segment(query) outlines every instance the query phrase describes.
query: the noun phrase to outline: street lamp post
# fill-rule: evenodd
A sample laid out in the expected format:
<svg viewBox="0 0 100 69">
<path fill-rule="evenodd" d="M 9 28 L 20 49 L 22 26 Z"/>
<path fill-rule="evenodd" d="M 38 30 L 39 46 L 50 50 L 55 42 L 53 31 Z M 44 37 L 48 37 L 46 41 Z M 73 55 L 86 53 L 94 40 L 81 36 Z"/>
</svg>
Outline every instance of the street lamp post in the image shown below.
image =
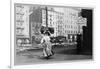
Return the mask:
<svg viewBox="0 0 100 69">
<path fill-rule="evenodd" d="M 45 31 L 48 30 L 48 11 L 47 7 L 45 7 L 46 13 L 46 27 Z"/>
</svg>

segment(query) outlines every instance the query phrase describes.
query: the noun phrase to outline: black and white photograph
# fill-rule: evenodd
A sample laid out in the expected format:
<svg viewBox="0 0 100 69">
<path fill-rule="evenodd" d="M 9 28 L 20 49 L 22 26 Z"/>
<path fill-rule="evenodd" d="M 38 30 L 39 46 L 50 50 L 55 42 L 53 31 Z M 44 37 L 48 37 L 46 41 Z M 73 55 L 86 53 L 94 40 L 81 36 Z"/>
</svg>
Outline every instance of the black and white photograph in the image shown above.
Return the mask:
<svg viewBox="0 0 100 69">
<path fill-rule="evenodd" d="M 14 65 L 21 65 L 38 64 L 57 63 L 71 61 L 79 62 L 77 60 L 81 61 L 86 60 L 92 60 L 93 58 L 93 19 L 93 8 L 89 7 L 80 7 L 68 6 L 50 5 L 33 4 L 15 3 L 14 6 Z"/>
</svg>

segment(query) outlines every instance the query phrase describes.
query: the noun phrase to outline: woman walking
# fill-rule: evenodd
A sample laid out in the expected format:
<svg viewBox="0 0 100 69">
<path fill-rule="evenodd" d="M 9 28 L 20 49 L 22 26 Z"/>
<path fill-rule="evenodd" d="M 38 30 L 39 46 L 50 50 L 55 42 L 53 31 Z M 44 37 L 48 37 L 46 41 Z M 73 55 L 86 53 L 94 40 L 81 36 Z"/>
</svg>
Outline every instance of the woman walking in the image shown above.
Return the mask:
<svg viewBox="0 0 100 69">
<path fill-rule="evenodd" d="M 52 50 L 52 46 L 50 40 L 50 36 L 49 38 L 50 34 L 50 33 L 46 31 L 44 34 L 43 38 L 42 38 L 41 42 L 43 49 L 43 54 L 45 58 L 48 58 L 54 54 Z"/>
</svg>

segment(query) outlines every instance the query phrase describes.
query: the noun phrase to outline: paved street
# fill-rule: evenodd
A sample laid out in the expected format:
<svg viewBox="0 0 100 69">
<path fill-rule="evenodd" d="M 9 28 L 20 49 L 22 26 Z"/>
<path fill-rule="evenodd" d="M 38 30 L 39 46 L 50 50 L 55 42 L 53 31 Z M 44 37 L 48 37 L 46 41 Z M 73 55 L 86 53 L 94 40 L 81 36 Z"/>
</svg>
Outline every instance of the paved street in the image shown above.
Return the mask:
<svg viewBox="0 0 100 69">
<path fill-rule="evenodd" d="M 74 49 L 70 49 L 69 51 L 69 49 L 65 47 L 59 47 L 61 46 L 57 47 L 53 49 L 55 53 L 52 57 L 49 58 L 51 59 L 44 59 L 42 56 L 43 52 L 42 54 L 42 49 L 37 49 L 33 50 L 35 49 L 24 51 L 18 52 L 16 56 L 16 65 L 30 64 L 43 63 L 47 63 L 59 61 L 63 61 L 76 60 L 80 60 L 84 59 L 82 60 L 86 59 L 90 59 L 93 57 L 90 55 L 83 55 L 79 54 L 81 55 L 77 55 Z"/>
</svg>

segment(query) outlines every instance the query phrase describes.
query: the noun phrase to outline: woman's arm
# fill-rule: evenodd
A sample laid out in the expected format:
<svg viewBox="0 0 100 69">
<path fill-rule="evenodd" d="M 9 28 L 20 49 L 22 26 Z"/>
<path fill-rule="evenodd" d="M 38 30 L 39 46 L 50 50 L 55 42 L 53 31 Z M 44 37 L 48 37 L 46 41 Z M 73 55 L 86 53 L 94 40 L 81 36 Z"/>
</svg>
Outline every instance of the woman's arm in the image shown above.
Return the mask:
<svg viewBox="0 0 100 69">
<path fill-rule="evenodd" d="M 44 40 L 42 37 L 41 41 L 41 45 L 44 41 Z"/>
</svg>

